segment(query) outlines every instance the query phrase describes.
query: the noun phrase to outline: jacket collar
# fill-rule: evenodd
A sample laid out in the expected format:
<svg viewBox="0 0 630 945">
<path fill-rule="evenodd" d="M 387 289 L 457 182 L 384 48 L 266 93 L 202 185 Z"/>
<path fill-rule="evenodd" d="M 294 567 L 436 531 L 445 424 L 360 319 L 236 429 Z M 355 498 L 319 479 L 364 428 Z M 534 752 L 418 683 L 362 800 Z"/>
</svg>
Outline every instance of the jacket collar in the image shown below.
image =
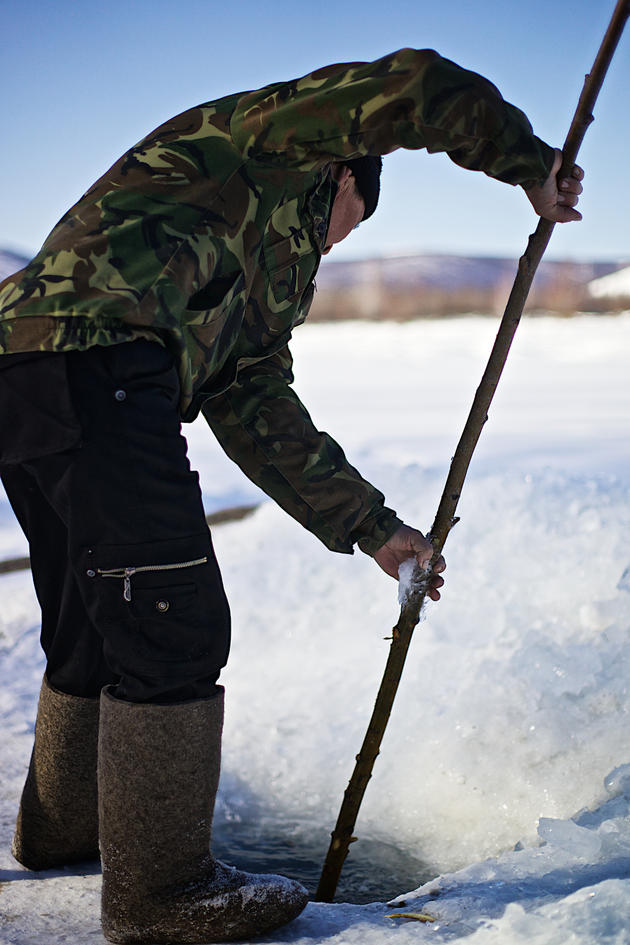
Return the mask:
<svg viewBox="0 0 630 945">
<path fill-rule="evenodd" d="M 337 185 L 330 173 L 330 166 L 326 166 L 321 179 L 309 198 L 308 206 L 313 219 L 313 228 L 315 243 L 321 255 L 325 248 L 331 210 L 337 189 Z"/>
</svg>

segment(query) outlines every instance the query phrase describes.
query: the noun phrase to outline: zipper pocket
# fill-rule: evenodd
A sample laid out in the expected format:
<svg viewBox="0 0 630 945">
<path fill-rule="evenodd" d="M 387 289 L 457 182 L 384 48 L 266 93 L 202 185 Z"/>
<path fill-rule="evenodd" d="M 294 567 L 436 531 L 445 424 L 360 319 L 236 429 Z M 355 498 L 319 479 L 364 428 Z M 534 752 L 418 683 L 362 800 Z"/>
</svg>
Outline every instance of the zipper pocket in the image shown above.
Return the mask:
<svg viewBox="0 0 630 945">
<path fill-rule="evenodd" d="M 109 569 L 97 569 L 97 574 L 105 578 L 117 578 L 123 580 L 123 599 L 129 603 L 131 600 L 131 577 L 135 574 L 145 572 L 156 572 L 181 569 L 203 564 L 208 563 L 208 557 L 206 556 L 200 558 L 184 562 L 169 564 Z"/>
</svg>

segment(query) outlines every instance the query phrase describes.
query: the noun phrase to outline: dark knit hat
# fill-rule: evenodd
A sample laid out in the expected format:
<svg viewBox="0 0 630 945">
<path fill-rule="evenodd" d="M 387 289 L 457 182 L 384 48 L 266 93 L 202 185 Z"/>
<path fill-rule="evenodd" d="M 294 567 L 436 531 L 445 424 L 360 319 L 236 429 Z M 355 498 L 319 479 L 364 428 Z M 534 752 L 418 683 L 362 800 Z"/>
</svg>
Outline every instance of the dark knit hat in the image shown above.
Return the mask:
<svg viewBox="0 0 630 945">
<path fill-rule="evenodd" d="M 351 170 L 355 179 L 358 190 L 365 203 L 365 212 L 362 219 L 366 220 L 373 214 L 378 203 L 380 188 L 380 176 L 382 168 L 382 157 L 368 155 L 363 157 L 343 162 Z"/>
</svg>

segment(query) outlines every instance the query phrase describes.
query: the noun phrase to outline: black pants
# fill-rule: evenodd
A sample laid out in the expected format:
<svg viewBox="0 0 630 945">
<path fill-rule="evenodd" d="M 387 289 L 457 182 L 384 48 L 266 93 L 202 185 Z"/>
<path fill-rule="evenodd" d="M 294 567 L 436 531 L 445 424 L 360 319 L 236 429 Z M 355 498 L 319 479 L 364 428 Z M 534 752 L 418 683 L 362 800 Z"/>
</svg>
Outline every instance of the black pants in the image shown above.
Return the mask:
<svg viewBox="0 0 630 945">
<path fill-rule="evenodd" d="M 117 697 L 138 702 L 175 702 L 212 695 L 228 654 L 230 627 L 229 610 L 203 510 L 197 474 L 190 470 L 178 415 L 179 380 L 170 354 L 158 344 L 140 340 L 111 347 L 96 347 L 80 352 L 0 357 L 0 460 L 5 490 L 29 542 L 34 585 L 42 611 L 42 645 L 46 656 L 48 681 L 60 691 L 79 696 L 96 696 L 104 684 L 115 684 Z"/>
</svg>

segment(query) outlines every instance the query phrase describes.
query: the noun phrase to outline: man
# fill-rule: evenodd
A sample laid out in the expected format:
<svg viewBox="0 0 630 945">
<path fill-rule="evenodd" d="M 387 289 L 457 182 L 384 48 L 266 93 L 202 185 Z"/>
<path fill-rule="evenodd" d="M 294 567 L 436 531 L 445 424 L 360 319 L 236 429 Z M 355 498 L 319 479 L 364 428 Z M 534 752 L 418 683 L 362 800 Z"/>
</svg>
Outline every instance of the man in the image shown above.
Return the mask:
<svg viewBox="0 0 630 945">
<path fill-rule="evenodd" d="M 384 505 L 383 496 L 350 466 L 336 442 L 316 429 L 291 388 L 290 331 L 307 316 L 319 259 L 375 211 L 382 155 L 401 147 L 446 152 L 457 164 L 524 188 L 537 213 L 557 221 L 576 220 L 581 169 L 556 185 L 561 155 L 536 137 L 524 115 L 503 100 L 492 84 L 431 52 L 405 49 L 374 62 L 328 66 L 298 80 L 206 103 L 166 122 L 123 156 L 59 222 L 32 263 L 0 285 L 0 377 L 3 405 L 0 451 L 5 488 L 30 543 L 33 576 L 42 611 L 42 642 L 47 660 L 31 763 L 20 807 L 13 849 L 18 861 L 35 870 L 101 853 L 103 868 L 103 929 L 112 942 L 198 942 L 248 938 L 291 920 L 306 905 L 306 890 L 283 877 L 247 875 L 217 863 L 209 852 L 211 816 L 218 783 L 223 691 L 217 683 L 229 646 L 229 612 L 203 513 L 197 477 L 189 468 L 179 421 L 192 421 L 201 411 L 226 451 L 256 483 L 333 550 L 351 554 L 355 543 L 394 578 L 402 561 L 414 555 L 422 568 L 431 561 L 431 543 Z M 429 594 L 437 601 L 444 561 L 434 565 Z"/>
</svg>

